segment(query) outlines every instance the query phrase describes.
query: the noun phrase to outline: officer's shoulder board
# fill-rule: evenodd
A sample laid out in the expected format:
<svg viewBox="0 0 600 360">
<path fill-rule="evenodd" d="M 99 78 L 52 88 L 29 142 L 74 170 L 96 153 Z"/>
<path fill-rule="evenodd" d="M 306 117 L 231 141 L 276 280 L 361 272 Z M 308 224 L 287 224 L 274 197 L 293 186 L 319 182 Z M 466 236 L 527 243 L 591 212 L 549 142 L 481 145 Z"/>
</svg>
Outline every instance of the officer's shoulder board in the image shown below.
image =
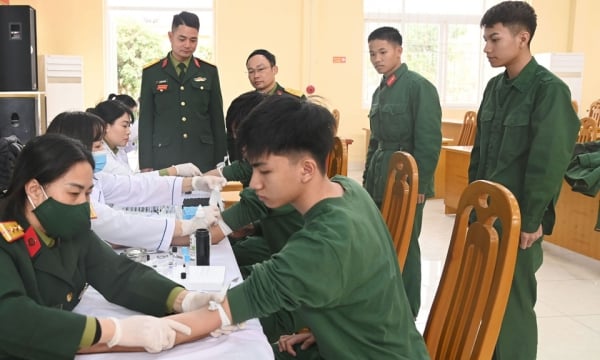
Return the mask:
<svg viewBox="0 0 600 360">
<path fill-rule="evenodd" d="M 288 88 L 284 88 L 284 91 L 290 94 L 300 98 L 304 97 L 304 95 L 300 90 Z"/>
<path fill-rule="evenodd" d="M 11 243 L 23 237 L 24 235 L 24 229 L 15 221 L 7 221 L 5 222 L 0 222 L 0 233 L 6 242 Z"/>
<path fill-rule="evenodd" d="M 160 62 L 162 60 L 160 59 L 156 59 L 144 65 L 143 68 L 144 70 Z"/>
<path fill-rule="evenodd" d="M 216 65 L 213 64 L 199 58 L 195 57 L 194 56 L 194 61 L 197 65 L 198 67 L 202 66 L 200 64 L 208 65 L 208 66 L 216 68 Z"/>
</svg>

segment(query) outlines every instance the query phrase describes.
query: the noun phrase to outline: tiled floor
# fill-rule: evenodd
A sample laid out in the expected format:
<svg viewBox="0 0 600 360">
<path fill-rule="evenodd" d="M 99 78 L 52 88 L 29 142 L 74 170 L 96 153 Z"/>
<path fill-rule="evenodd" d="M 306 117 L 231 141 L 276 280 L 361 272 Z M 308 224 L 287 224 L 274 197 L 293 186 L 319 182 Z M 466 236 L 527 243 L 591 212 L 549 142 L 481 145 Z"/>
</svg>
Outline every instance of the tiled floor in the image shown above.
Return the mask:
<svg viewBox="0 0 600 360">
<path fill-rule="evenodd" d="M 537 274 L 538 286 L 538 298 L 536 309 L 539 333 L 538 360 L 585 360 L 600 359 L 600 261 L 583 256 L 545 241 L 543 245 L 544 253 L 544 262 Z M 423 332 L 443 267 L 454 222 L 454 216 L 445 215 L 443 199 L 427 200 L 424 212 L 423 226 L 420 241 L 422 256 L 422 306 L 417 321 L 417 327 Z M 349 175 L 358 181 L 362 181 L 362 170 L 351 169 Z"/>
<path fill-rule="evenodd" d="M 600 261 L 585 257 L 552 244 L 544 242 L 544 262 L 537 274 L 538 284 L 538 301 L 536 307 L 539 331 L 538 360 L 590 359 L 600 359 Z M 455 217 L 444 215 L 443 199 L 428 200 L 425 207 L 422 233 L 420 239 L 422 254 L 422 270 L 423 274 L 422 293 L 422 308 L 417 320 L 417 326 L 422 331 L 425 326 L 429 309 L 431 305 L 441 273 Z"/>
</svg>

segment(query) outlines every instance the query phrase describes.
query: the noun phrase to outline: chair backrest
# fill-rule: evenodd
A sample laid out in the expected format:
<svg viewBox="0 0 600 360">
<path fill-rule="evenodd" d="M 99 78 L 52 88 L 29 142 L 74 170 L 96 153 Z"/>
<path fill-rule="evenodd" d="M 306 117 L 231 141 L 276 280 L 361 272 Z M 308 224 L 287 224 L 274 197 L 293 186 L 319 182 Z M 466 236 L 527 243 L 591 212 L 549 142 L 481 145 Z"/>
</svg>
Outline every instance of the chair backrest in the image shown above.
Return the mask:
<svg viewBox="0 0 600 360">
<path fill-rule="evenodd" d="M 579 143 L 594 141 L 596 140 L 598 128 L 597 121 L 589 117 L 585 117 L 580 120 L 581 121 L 581 125 L 577 141 Z"/>
<path fill-rule="evenodd" d="M 474 111 L 466 111 L 464 118 L 463 123 L 457 145 L 467 146 L 468 145 L 473 145 L 476 133 L 476 127 L 477 113 Z"/>
<path fill-rule="evenodd" d="M 600 99 L 593 101 L 591 105 L 590 106 L 588 117 L 589 117 L 595 120 L 598 126 L 599 125 L 600 127 Z"/>
<path fill-rule="evenodd" d="M 461 196 L 444 268 L 424 332 L 424 338 L 432 359 L 491 359 L 497 340 L 507 303 L 513 277 L 519 241 L 521 217 L 518 204 L 511 192 L 502 185 L 487 181 L 479 180 L 472 183 L 467 187 Z M 497 219 L 501 225 L 501 235 L 499 235 L 494 224 Z"/>
<path fill-rule="evenodd" d="M 386 186 L 381 210 L 383 219 L 385 220 L 394 243 L 400 269 L 403 270 L 407 255 L 413 226 L 416 208 L 418 191 L 418 171 L 416 161 L 408 152 L 397 151 L 392 154 L 390 160 Z"/>
<path fill-rule="evenodd" d="M 328 157 L 327 162 L 327 176 L 331 178 L 336 175 L 342 175 L 347 176 L 348 170 L 348 158 L 347 147 L 342 139 L 335 135 L 333 147 Z"/>
<path fill-rule="evenodd" d="M 335 122 L 334 135 L 337 135 L 337 132 L 339 128 L 340 118 L 340 111 L 337 109 L 333 109 L 332 112 Z"/>
</svg>

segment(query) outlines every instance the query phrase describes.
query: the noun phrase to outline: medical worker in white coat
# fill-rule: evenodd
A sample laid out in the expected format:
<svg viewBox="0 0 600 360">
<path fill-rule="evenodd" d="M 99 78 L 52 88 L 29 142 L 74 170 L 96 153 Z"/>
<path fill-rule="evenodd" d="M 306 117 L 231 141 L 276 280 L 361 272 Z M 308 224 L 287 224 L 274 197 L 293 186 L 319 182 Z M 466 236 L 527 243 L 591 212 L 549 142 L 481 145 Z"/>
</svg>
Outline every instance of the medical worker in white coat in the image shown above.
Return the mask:
<svg viewBox="0 0 600 360">
<path fill-rule="evenodd" d="M 102 136 L 105 124 L 98 116 L 85 112 L 63 112 L 54 118 L 47 130 L 48 133 L 60 133 L 79 140 L 92 151 L 96 163 L 94 185 L 90 199 L 97 216 L 92 222 L 92 229 L 104 240 L 114 245 L 118 245 L 164 251 L 172 245 L 189 245 L 189 235 L 199 228 L 206 228 L 216 222 L 219 212 L 215 206 L 204 207 L 195 217 L 189 220 L 178 220 L 171 216 L 155 216 L 137 215 L 116 210 L 107 205 L 130 206 L 157 206 L 172 205 L 181 206 L 183 202 L 183 192 L 196 190 L 208 193 L 214 189 L 219 189 L 227 182 L 224 178 L 213 176 L 176 177 L 170 176 L 129 176 L 110 174 L 100 171 L 106 160 L 106 156 L 102 149 Z"/>
</svg>

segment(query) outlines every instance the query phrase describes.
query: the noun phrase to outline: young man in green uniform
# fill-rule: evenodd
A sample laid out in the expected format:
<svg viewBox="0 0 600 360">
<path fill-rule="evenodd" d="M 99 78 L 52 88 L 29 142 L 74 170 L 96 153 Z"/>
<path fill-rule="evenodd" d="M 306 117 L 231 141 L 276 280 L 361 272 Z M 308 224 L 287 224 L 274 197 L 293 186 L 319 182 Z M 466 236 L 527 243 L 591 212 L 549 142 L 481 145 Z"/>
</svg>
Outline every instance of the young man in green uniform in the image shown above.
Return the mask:
<svg viewBox="0 0 600 360">
<path fill-rule="evenodd" d="M 419 177 L 417 206 L 407 259 L 402 273 L 405 287 L 415 319 L 420 308 L 421 276 L 420 248 L 418 240 L 421 229 L 423 210 L 426 198 L 433 196 L 433 178 L 441 147 L 441 108 L 436 88 L 426 79 L 417 73 L 409 70 L 407 65 L 401 61 L 402 49 L 402 37 L 396 28 L 382 27 L 373 31 L 368 38 L 370 59 L 376 71 L 383 75 L 382 83 L 373 94 L 371 108 L 369 113 L 371 134 L 363 177 L 363 184 L 377 205 L 381 207 L 386 183 L 390 158 L 393 152 L 401 150 L 410 153 L 417 162 Z"/>
<path fill-rule="evenodd" d="M 304 216 L 305 225 L 292 235 L 282 249 L 268 260 L 254 266 L 251 275 L 241 284 L 229 290 L 223 304 L 211 303 L 209 308 L 217 308 L 219 312 L 203 308 L 187 314 L 200 327 L 215 327 L 219 324 L 238 323 L 254 317 L 262 317 L 280 310 L 291 311 L 310 328 L 310 333 L 304 334 L 317 342 L 305 349 L 291 342 L 305 339 L 283 336 L 274 350 L 277 358 L 312 359 L 427 359 L 428 355 L 423 339 L 416 329 L 403 286 L 402 278 L 389 233 L 379 211 L 363 188 L 353 180 L 342 176 L 328 179 L 325 169 L 326 158 L 332 146 L 334 121 L 331 113 L 324 107 L 289 96 L 271 96 L 257 106 L 238 128 L 238 139 L 254 169 L 250 185 L 265 205 L 273 209 L 290 204 Z M 296 358 L 287 352 L 297 352 Z"/>
<path fill-rule="evenodd" d="M 214 169 L 217 163 L 223 161 L 227 148 L 222 98 L 217 67 L 192 56 L 198 42 L 199 20 L 195 14 L 183 12 L 174 16 L 171 30 L 168 35 L 173 50 L 164 58 L 146 67 L 143 72 L 141 89 L 139 131 L 139 155 L 140 169 L 161 169 L 176 164 L 191 162 L 202 171 Z"/>
<path fill-rule="evenodd" d="M 530 43 L 536 28 L 536 15 L 531 5 L 521 1 L 505 1 L 491 8 L 484 14 L 480 23 L 484 31 L 483 37 L 486 43 L 484 51 L 492 67 L 505 67 L 506 71 L 488 81 L 478 113 L 477 131 L 469 168 L 469 182 L 484 179 L 500 183 L 512 191 L 520 205 L 522 227 L 514 277 L 504 319 L 493 359 L 535 359 L 537 348 L 537 327 L 534 309 L 537 295 L 535 273 L 542 264 L 542 236 L 551 233 L 555 219 L 554 207 L 561 187 L 564 172 L 570 159 L 580 124 L 571 104 L 571 95 L 567 85 L 545 68 L 537 64 L 530 51 Z"/>
</svg>

